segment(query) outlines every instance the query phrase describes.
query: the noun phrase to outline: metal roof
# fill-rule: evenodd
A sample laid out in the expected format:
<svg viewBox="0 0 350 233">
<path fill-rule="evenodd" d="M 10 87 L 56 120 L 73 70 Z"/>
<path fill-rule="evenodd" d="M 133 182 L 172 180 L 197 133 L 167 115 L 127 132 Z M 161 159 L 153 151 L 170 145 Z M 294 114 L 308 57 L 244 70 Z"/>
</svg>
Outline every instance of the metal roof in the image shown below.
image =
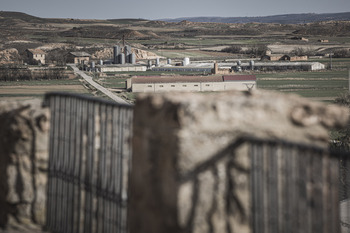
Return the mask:
<svg viewBox="0 0 350 233">
<path fill-rule="evenodd" d="M 222 76 L 136 76 L 131 79 L 131 80 L 133 84 L 138 83 L 138 84 L 149 83 L 172 83 L 193 82 L 223 82 L 223 80 Z"/>
<path fill-rule="evenodd" d="M 69 53 L 76 57 L 90 57 L 91 55 L 85 52 L 71 52 Z"/>
</svg>

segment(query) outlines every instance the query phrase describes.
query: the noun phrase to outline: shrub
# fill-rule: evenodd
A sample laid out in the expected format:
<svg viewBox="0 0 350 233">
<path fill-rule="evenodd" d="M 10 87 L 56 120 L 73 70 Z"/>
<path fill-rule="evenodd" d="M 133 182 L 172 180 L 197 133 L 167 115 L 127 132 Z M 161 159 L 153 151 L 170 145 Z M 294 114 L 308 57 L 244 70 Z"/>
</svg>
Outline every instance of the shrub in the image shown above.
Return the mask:
<svg viewBox="0 0 350 233">
<path fill-rule="evenodd" d="M 269 48 L 265 45 L 253 45 L 252 47 L 248 48 L 248 51 L 247 49 L 246 54 L 250 54 L 253 57 L 260 57 L 266 54 L 266 52 L 268 49 Z"/>
<path fill-rule="evenodd" d="M 221 50 L 223 52 L 232 53 L 237 53 L 235 54 L 240 53 L 242 52 L 242 50 L 241 46 L 235 45 L 231 45 L 233 46 L 227 47 Z"/>
<path fill-rule="evenodd" d="M 339 50 L 335 50 L 334 53 L 334 57 L 337 58 L 348 58 L 350 57 L 350 53 L 348 49 L 337 49 Z"/>
</svg>

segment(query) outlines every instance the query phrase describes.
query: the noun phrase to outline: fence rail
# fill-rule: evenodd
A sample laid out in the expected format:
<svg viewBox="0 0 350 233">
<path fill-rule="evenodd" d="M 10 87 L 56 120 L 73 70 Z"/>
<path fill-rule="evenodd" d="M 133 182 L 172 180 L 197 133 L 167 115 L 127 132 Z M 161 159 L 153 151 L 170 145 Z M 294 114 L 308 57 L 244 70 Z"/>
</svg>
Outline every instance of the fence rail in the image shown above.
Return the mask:
<svg viewBox="0 0 350 233">
<path fill-rule="evenodd" d="M 99 232 L 127 232 L 126 219 L 127 185 L 131 152 L 132 116 L 132 108 L 129 106 L 74 94 L 58 93 L 52 93 L 45 96 L 45 104 L 50 107 L 51 115 L 51 121 L 49 167 L 47 210 L 47 228 L 54 232 L 77 233 L 82 232 L 86 233 Z"/>
</svg>

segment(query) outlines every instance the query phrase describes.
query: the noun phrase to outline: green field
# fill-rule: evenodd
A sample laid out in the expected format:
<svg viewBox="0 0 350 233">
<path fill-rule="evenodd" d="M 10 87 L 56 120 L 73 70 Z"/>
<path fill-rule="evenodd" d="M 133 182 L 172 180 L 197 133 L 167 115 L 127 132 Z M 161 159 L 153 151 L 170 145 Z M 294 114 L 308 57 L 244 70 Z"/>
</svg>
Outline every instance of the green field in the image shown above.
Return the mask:
<svg viewBox="0 0 350 233">
<path fill-rule="evenodd" d="M 257 85 L 259 89 L 274 90 L 283 92 L 294 93 L 305 97 L 334 99 L 344 93 L 348 92 L 349 85 L 348 76 L 348 70 L 331 70 L 333 71 L 311 72 L 291 72 L 275 73 L 257 74 Z"/>
</svg>

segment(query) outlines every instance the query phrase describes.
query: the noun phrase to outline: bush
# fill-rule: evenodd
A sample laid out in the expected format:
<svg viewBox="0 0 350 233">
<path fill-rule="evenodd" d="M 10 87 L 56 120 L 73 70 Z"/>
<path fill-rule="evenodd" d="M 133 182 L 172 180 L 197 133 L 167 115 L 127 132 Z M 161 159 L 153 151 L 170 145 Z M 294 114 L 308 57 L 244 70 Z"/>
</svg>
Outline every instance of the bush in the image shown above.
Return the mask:
<svg viewBox="0 0 350 233">
<path fill-rule="evenodd" d="M 332 57 L 337 58 L 349 58 L 350 56 L 350 51 L 347 49 L 339 49 L 334 51 L 334 56 Z"/>
<path fill-rule="evenodd" d="M 231 45 L 233 46 L 227 47 L 221 50 L 223 52 L 232 53 L 239 54 L 237 53 L 242 53 L 242 49 L 241 46 L 235 45 Z"/>
<path fill-rule="evenodd" d="M 253 45 L 252 47 L 248 48 L 248 51 L 247 49 L 246 54 L 250 54 L 253 57 L 260 57 L 266 54 L 266 52 L 268 49 L 269 48 L 265 45 Z"/>
<path fill-rule="evenodd" d="M 332 133 L 338 136 L 335 137 L 337 138 L 334 138 L 340 145 L 345 146 L 348 148 L 349 148 L 350 142 L 350 127 L 349 123 L 346 127 L 335 132 Z M 339 97 L 335 99 L 335 103 L 339 105 L 344 106 L 350 108 L 350 94 L 344 94 Z"/>
<path fill-rule="evenodd" d="M 292 54 L 296 56 L 312 56 L 316 54 L 316 52 L 312 50 L 310 49 L 312 48 L 307 49 L 301 48 L 303 47 L 298 47 L 291 51 L 291 55 Z"/>
</svg>

